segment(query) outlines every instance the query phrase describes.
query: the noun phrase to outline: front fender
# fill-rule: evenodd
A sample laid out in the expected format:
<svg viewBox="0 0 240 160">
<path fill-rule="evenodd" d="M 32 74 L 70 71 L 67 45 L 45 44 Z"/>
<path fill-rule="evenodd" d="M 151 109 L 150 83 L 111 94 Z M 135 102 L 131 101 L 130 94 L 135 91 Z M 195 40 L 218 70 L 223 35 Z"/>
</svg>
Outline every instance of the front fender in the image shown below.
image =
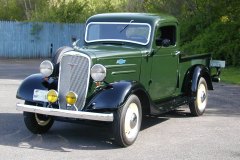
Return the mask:
<svg viewBox="0 0 240 160">
<path fill-rule="evenodd" d="M 134 93 L 140 90 L 141 90 L 145 91 L 144 87 L 139 83 L 134 81 L 133 82 L 125 81 L 121 81 L 119 82 L 113 83 L 108 86 L 100 91 L 95 95 L 93 96 L 89 102 L 86 107 L 86 110 L 110 110 L 114 110 L 122 106 L 126 101 L 130 94 Z"/>
<path fill-rule="evenodd" d="M 19 87 L 17 91 L 16 98 L 24 100 L 31 102 L 35 102 L 33 100 L 33 98 L 34 89 L 48 90 L 48 82 L 46 81 L 44 81 L 44 76 L 43 78 L 42 74 L 34 74 L 24 79 L 24 80 Z"/>
</svg>

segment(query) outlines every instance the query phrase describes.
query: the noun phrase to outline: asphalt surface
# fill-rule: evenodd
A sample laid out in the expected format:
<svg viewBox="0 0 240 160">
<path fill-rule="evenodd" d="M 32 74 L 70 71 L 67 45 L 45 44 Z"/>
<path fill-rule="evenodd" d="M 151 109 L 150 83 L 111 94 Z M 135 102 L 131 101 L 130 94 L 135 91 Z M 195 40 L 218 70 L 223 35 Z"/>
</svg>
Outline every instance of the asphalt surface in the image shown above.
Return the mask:
<svg viewBox="0 0 240 160">
<path fill-rule="evenodd" d="M 223 84 L 223 83 L 214 84 L 215 90 L 209 92 L 209 100 L 208 107 L 204 115 L 200 117 L 190 117 L 189 110 L 186 105 L 175 111 L 156 117 L 145 117 L 137 141 L 131 146 L 127 148 L 120 148 L 114 144 L 110 127 L 104 126 L 100 126 L 84 125 L 60 122 L 55 122 L 49 133 L 42 135 L 34 135 L 27 130 L 23 121 L 23 117 L 21 112 L 16 111 L 15 107 L 18 102 L 22 103 L 24 102 L 15 98 L 17 89 L 22 80 L 29 74 L 38 72 L 38 66 L 42 60 L 0 60 L 0 155 L 0 160 L 13 159 L 20 159 L 24 160 L 33 159 L 55 160 L 76 159 L 80 160 L 87 159 L 104 159 L 108 160 L 117 159 L 137 159 L 190 160 L 240 160 L 240 154 L 240 86 Z"/>
</svg>

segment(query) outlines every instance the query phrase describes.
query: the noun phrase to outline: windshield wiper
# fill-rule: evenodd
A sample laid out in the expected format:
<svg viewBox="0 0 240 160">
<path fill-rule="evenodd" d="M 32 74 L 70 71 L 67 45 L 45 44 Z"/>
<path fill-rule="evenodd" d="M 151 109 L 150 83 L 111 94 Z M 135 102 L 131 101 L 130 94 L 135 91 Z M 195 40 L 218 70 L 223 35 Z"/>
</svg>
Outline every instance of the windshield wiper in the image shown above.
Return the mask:
<svg viewBox="0 0 240 160">
<path fill-rule="evenodd" d="M 126 29 L 134 20 L 131 20 L 120 32 L 120 33 Z"/>
</svg>

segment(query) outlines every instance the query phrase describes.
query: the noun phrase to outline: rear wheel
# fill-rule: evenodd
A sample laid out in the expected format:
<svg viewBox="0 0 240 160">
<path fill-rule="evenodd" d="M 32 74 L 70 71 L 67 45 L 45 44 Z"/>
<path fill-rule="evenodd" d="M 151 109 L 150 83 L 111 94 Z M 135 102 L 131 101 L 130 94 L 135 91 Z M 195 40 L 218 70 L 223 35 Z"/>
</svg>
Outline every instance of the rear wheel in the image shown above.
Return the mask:
<svg viewBox="0 0 240 160">
<path fill-rule="evenodd" d="M 25 124 L 29 131 L 30 131 L 35 134 L 39 134 L 46 133 L 52 126 L 54 122 L 54 121 L 51 116 L 43 115 L 35 113 L 25 112 L 23 113 L 24 117 L 24 120 Z M 30 105 L 36 105 L 35 103 L 27 102 L 26 100 L 25 104 Z"/>
<path fill-rule="evenodd" d="M 208 90 L 206 81 L 202 76 L 199 80 L 198 85 L 197 92 L 195 96 L 193 95 L 192 99 L 193 97 L 195 100 L 189 103 L 189 107 L 192 115 L 195 116 L 199 116 L 203 114 L 205 110 L 207 104 L 208 98 Z"/>
<path fill-rule="evenodd" d="M 114 113 L 113 132 L 114 132 L 115 140 L 120 146 L 125 147 L 126 147 L 134 143 L 137 138 L 141 125 L 142 117 L 142 113 L 141 104 L 139 98 L 135 95 L 130 95 L 130 96 L 124 105 L 120 108 Z"/>
</svg>

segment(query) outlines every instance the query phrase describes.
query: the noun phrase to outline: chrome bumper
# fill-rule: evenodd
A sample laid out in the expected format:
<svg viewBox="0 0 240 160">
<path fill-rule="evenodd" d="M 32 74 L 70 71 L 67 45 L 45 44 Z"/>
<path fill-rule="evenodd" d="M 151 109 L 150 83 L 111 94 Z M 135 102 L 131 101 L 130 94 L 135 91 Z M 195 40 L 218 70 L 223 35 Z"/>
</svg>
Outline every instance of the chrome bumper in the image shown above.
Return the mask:
<svg viewBox="0 0 240 160">
<path fill-rule="evenodd" d="M 21 104 L 17 104 L 16 107 L 17 110 L 20 111 L 30 112 L 35 113 L 47 115 L 56 116 L 60 117 L 73 118 L 89 120 L 104 121 L 108 122 L 112 122 L 113 120 L 113 113 L 98 113 L 88 112 L 78 111 L 64 110 L 49 108 L 40 107 L 29 105 Z"/>
</svg>

